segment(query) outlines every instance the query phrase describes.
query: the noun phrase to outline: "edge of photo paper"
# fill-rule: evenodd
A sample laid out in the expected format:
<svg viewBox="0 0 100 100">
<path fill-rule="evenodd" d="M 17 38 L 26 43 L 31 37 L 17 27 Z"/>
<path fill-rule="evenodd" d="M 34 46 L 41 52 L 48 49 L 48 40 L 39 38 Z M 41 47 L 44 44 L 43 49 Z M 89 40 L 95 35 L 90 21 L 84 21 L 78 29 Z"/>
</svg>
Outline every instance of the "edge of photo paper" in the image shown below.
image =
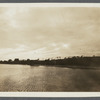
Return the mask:
<svg viewBox="0 0 100 100">
<path fill-rule="evenodd" d="M 0 97 L 98 97 L 100 96 L 100 92 L 0 92 Z M 0 7 L 100 7 L 100 4 L 96 3 L 34 3 L 36 4 L 32 3 L 26 3 L 28 4 L 24 3 L 2 3 L 1 5 L 0 3 Z"/>
</svg>

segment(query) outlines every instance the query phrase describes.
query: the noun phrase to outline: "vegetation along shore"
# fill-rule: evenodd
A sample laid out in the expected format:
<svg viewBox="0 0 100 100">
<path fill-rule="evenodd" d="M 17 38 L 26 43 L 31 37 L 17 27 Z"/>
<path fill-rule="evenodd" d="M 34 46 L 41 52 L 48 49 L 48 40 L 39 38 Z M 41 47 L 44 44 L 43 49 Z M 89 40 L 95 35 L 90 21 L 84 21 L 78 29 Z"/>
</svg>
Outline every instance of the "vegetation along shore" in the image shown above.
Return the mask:
<svg viewBox="0 0 100 100">
<path fill-rule="evenodd" d="M 10 60 L 12 59 L 2 61 L 1 59 L 0 64 L 18 64 L 29 65 L 34 66 L 35 65 L 39 65 L 54 66 L 66 67 L 77 68 L 74 66 L 81 66 L 81 68 L 86 68 L 93 67 L 91 68 L 98 67 L 100 66 L 100 56 L 91 56 L 93 57 L 85 56 L 86 57 L 80 56 L 73 56 L 75 57 L 70 57 L 66 58 L 66 57 L 62 59 L 59 57 L 55 58 L 57 59 L 52 59 L 38 60 L 40 59 L 33 60 L 29 59 L 25 60 L 19 60 L 19 58 L 15 58 L 14 60 Z"/>
</svg>

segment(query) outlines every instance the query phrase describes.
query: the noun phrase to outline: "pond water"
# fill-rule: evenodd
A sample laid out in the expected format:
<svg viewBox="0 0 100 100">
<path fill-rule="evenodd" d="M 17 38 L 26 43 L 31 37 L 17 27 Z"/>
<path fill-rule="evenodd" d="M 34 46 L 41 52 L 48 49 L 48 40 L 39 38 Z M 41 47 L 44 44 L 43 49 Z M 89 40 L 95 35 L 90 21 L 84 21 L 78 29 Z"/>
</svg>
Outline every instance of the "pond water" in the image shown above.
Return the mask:
<svg viewBox="0 0 100 100">
<path fill-rule="evenodd" d="M 65 68 L 48 66 L 50 67 L 44 66 L 36 66 L 20 65 L 0 64 L 0 91 L 3 92 L 15 92 L 19 91 L 24 92 L 35 92 L 39 91 L 40 92 L 44 91 L 49 92 L 62 92 L 69 91 L 67 92 L 77 91 L 75 92 L 82 91 L 100 91 L 100 70 L 98 69 L 77 69 Z"/>
</svg>

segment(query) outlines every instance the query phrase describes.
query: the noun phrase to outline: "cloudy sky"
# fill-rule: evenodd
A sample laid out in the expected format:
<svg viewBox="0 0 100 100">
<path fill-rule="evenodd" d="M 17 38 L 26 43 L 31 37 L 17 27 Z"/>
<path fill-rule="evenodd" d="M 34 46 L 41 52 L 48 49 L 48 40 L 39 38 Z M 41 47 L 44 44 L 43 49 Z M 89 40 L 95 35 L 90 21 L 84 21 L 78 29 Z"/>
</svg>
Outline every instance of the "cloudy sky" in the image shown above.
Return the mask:
<svg viewBox="0 0 100 100">
<path fill-rule="evenodd" d="M 34 59 L 41 58 L 39 59 L 50 58 L 54 58 L 58 56 L 64 57 L 73 56 L 88 55 L 86 56 L 96 55 L 100 55 L 100 8 L 82 8 L 60 7 L 24 7 L 26 8 L 20 7 L 0 7 L 0 58 L 1 60 L 8 59 L 20 58 L 21 59 L 28 59 L 26 58 Z"/>
</svg>

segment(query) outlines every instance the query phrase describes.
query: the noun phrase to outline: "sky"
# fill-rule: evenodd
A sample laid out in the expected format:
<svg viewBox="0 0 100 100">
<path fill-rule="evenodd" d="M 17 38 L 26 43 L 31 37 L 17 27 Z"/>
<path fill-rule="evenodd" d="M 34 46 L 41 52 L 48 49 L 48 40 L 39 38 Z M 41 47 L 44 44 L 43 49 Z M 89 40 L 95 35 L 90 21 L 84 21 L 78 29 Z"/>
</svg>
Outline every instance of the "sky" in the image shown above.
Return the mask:
<svg viewBox="0 0 100 100">
<path fill-rule="evenodd" d="M 18 58 L 21 59 L 38 59 L 36 58 L 42 59 L 51 58 L 55 58 L 59 56 L 63 58 L 63 57 L 76 56 L 82 56 L 80 55 L 87 56 L 91 56 L 93 55 L 100 56 L 100 45 L 99 47 L 100 41 L 100 8 L 87 7 L 0 7 L 0 60 L 5 60 Z"/>
</svg>

